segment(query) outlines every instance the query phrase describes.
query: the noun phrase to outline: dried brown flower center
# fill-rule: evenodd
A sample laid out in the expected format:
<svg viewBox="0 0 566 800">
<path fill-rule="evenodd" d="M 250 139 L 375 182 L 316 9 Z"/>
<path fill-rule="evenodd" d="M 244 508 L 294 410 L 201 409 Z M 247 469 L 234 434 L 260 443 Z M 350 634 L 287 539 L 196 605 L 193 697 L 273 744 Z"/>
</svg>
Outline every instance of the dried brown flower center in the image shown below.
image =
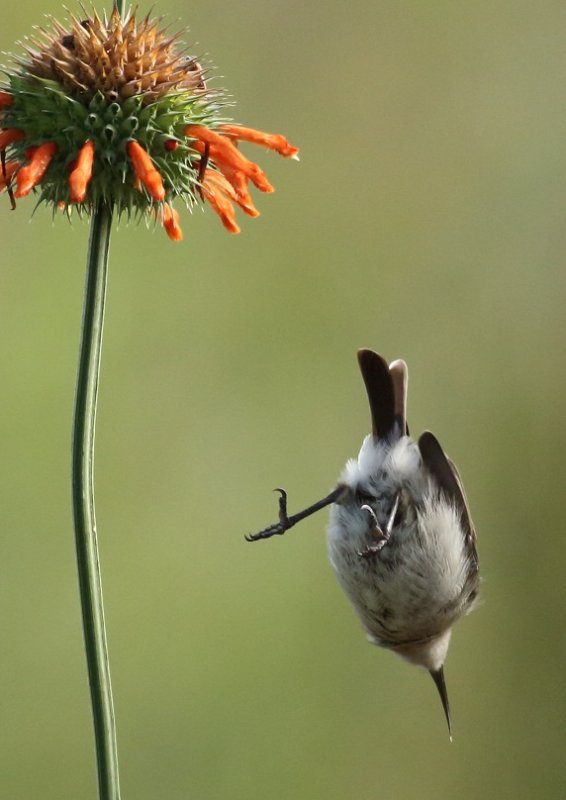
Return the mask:
<svg viewBox="0 0 566 800">
<path fill-rule="evenodd" d="M 51 31 L 41 30 L 26 49 L 28 57 L 18 62 L 27 72 L 40 78 L 53 80 L 63 86 L 67 92 L 79 99 L 89 100 L 99 91 L 111 102 L 124 100 L 134 95 L 142 95 L 145 103 L 152 102 L 171 91 L 183 89 L 201 95 L 206 89 L 202 68 L 196 60 L 177 49 L 178 35 L 169 36 L 148 16 L 138 23 L 132 14 L 123 20 L 115 9 L 109 19 L 100 18 L 94 10 L 92 17 L 81 21 L 75 17 L 71 17 L 71 32 L 53 19 Z"/>
</svg>

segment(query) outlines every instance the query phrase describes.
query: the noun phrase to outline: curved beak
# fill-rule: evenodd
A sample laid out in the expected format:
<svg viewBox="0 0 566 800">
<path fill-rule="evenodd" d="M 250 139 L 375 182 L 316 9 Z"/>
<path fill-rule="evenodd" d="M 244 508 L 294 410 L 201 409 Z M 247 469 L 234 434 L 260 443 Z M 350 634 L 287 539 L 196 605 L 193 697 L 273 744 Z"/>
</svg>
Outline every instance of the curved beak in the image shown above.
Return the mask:
<svg viewBox="0 0 566 800">
<path fill-rule="evenodd" d="M 438 690 L 446 718 L 448 726 L 450 741 L 452 741 L 452 728 L 449 703 L 446 685 L 444 675 L 443 667 L 441 667 L 437 670 L 429 670 L 430 673 Z"/>
</svg>

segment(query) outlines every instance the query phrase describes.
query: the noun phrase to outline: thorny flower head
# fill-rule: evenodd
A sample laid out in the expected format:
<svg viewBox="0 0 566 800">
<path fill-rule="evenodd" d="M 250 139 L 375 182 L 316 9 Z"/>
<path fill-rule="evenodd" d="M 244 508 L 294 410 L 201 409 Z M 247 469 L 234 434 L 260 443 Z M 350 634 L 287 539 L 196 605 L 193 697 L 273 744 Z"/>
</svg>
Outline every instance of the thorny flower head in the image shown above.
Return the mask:
<svg viewBox="0 0 566 800">
<path fill-rule="evenodd" d="M 228 123 L 219 115 L 225 103 L 220 93 L 209 90 L 201 64 L 181 48 L 178 35 L 171 35 L 148 15 L 138 21 L 134 10 L 122 19 L 116 7 L 109 18 L 93 13 L 82 21 L 72 16 L 66 27 L 53 19 L 49 30 L 39 29 L 25 44 L 25 51 L 0 87 L 0 190 L 7 189 L 13 204 L 32 191 L 39 193 L 39 201 L 70 212 L 73 207 L 88 214 L 101 200 L 116 207 L 119 213 L 158 216 L 171 240 L 182 240 L 178 211 L 172 206 L 178 197 L 190 208 L 206 199 L 230 233 L 238 233 L 234 204 L 250 216 L 259 216 L 248 191 L 250 182 L 262 192 L 274 191 L 263 171 L 241 153 L 237 145 L 243 141 L 262 145 L 286 157 L 296 157 L 297 151 L 284 137 Z"/>
</svg>

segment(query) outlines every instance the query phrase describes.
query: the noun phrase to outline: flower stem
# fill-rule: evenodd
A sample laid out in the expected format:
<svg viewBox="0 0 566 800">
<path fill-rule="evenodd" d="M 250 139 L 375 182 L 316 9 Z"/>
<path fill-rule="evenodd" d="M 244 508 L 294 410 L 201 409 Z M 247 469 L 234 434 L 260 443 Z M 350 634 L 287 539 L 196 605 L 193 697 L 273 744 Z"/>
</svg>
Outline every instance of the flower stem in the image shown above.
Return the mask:
<svg viewBox="0 0 566 800">
<path fill-rule="evenodd" d="M 87 260 L 87 270 L 75 407 L 72 465 L 72 490 L 77 558 L 83 625 L 95 734 L 100 800 L 120 800 L 120 794 L 115 723 L 104 617 L 95 514 L 93 478 L 96 407 L 102 341 L 109 243 L 112 220 L 112 208 L 101 201 L 95 210 L 92 218 Z"/>
</svg>

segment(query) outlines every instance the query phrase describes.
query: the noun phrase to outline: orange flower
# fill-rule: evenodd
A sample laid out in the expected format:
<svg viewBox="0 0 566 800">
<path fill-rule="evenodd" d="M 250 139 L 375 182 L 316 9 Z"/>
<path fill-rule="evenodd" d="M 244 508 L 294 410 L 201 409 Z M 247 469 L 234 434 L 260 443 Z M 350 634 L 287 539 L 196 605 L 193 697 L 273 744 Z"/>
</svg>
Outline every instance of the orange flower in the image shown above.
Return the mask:
<svg viewBox="0 0 566 800">
<path fill-rule="evenodd" d="M 80 151 L 75 165 L 69 177 L 70 197 L 72 203 L 82 203 L 85 199 L 88 184 L 92 177 L 92 173 L 94 157 L 94 143 L 89 139 L 83 146 Z"/>
<path fill-rule="evenodd" d="M 237 205 L 250 217 L 260 216 L 247 188 L 250 181 L 261 191 L 271 193 L 274 189 L 259 166 L 242 155 L 235 143 L 240 140 L 263 145 L 288 158 L 296 158 L 298 150 L 282 135 L 266 133 L 241 126 L 224 124 L 220 133 L 200 125 L 186 126 L 184 134 L 192 140 L 190 147 L 201 155 L 202 177 L 200 174 L 202 196 L 220 218 L 225 228 L 232 233 L 239 233 L 240 229 L 236 221 L 233 204 Z M 16 161 L 6 162 L 6 178 L 0 181 L 0 189 L 6 188 L 17 169 L 16 179 L 17 185 L 16 197 L 23 197 L 41 182 L 57 149 L 55 142 L 48 142 L 38 147 L 28 148 L 25 153 L 29 163 L 22 166 Z M 129 140 L 126 149 L 134 175 L 133 186 L 140 190 L 144 185 L 154 202 L 162 203 L 167 196 L 162 177 L 148 152 L 136 140 Z M 81 147 L 68 179 L 70 203 L 83 203 L 87 196 L 87 189 L 92 177 L 95 153 L 94 142 L 89 139 Z M 179 213 L 168 203 L 164 203 L 162 210 L 162 222 L 167 235 L 174 241 L 182 241 L 182 232 L 179 223 Z M 21 130 L 13 128 L 0 132 L 0 151 L 25 137 Z M 178 149 L 170 147 L 171 142 L 177 146 L 176 140 L 166 140 L 165 149 L 171 152 Z M 3 95 L 0 91 L 0 104 Z"/>
<path fill-rule="evenodd" d="M 165 198 L 165 191 L 161 176 L 155 167 L 151 158 L 147 152 L 137 141 L 129 141 L 127 147 L 127 152 L 131 160 L 136 177 L 144 184 L 150 195 L 155 201 L 163 201 Z"/>
<path fill-rule="evenodd" d="M 201 201 L 209 203 L 229 231 L 238 232 L 236 205 L 251 217 L 260 216 L 250 194 L 251 185 L 265 193 L 275 191 L 263 170 L 238 149 L 246 143 L 263 146 L 287 158 L 297 158 L 297 150 L 284 136 L 220 121 L 224 92 L 207 87 L 207 68 L 179 48 L 177 38 L 148 15 L 140 18 L 135 10 L 121 14 L 116 3 L 111 13 L 103 16 L 84 10 L 85 20 L 74 16 L 63 25 L 52 19 L 51 26 L 30 37 L 17 66 L 0 85 L 0 156 L 3 163 L 15 163 L 0 178 L 0 189 L 6 188 L 15 207 L 14 197 L 23 197 L 41 184 L 38 201 L 69 212 L 76 203 L 88 215 L 102 202 L 114 207 L 118 215 L 152 215 L 160 219 L 168 236 L 176 242 L 182 238 L 178 213 L 172 207 L 178 198 L 191 208 Z"/>
<path fill-rule="evenodd" d="M 19 198 L 26 196 L 36 185 L 40 183 L 57 149 L 57 145 L 51 141 L 34 148 L 30 148 L 29 153 L 29 163 L 21 168 L 16 175 L 17 189 L 15 196 Z"/>
</svg>

